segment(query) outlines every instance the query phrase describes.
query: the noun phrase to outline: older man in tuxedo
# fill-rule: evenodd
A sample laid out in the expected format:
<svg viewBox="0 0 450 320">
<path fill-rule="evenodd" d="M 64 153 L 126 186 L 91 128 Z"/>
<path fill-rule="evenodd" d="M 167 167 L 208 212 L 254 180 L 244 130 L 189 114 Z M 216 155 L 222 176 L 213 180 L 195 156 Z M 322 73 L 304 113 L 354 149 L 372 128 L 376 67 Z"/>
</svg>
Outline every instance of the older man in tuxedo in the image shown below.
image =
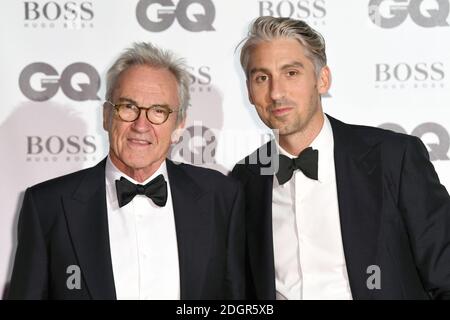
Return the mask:
<svg viewBox="0 0 450 320">
<path fill-rule="evenodd" d="M 108 132 L 110 145 L 109 155 L 96 166 L 35 185 L 26 191 L 19 221 L 18 244 L 9 293 L 9 299 L 239 299 L 244 297 L 244 225 L 243 200 L 238 182 L 215 171 L 184 164 L 176 164 L 166 158 L 174 131 L 183 126 L 189 101 L 189 75 L 182 62 L 171 54 L 148 43 L 138 43 L 122 53 L 108 72 L 106 99 L 103 108 L 103 127 Z"/>
</svg>

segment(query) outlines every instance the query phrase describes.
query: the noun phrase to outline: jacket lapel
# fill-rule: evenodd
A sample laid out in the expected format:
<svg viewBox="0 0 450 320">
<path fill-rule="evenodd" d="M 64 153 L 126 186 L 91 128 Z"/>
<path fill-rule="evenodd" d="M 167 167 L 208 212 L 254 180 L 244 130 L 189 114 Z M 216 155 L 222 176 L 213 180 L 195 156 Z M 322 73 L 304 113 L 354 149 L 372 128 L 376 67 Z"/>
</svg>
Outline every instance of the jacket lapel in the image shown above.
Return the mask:
<svg viewBox="0 0 450 320">
<path fill-rule="evenodd" d="M 71 197 L 67 197 L 63 199 L 63 203 L 71 237 L 80 266 L 81 271 L 90 294 L 93 299 L 116 299 L 110 249 L 107 215 L 105 180 L 105 159 L 94 167 L 86 171 L 86 173 L 79 186 Z"/>
<path fill-rule="evenodd" d="M 208 192 L 199 187 L 191 177 L 185 172 L 190 168 L 183 165 L 177 165 L 167 159 L 167 168 L 170 184 L 177 236 L 180 273 L 181 299 L 198 299 L 203 297 L 204 277 L 209 259 L 212 235 L 213 203 L 213 199 L 207 196 Z"/>
<path fill-rule="evenodd" d="M 271 159 L 271 155 L 277 152 L 273 149 L 275 146 L 272 142 L 268 142 L 267 144 L 258 149 L 254 159 L 258 159 L 255 164 L 250 163 L 248 167 L 252 173 L 248 178 L 246 190 L 251 190 L 251 192 L 246 191 L 247 233 L 248 250 L 249 264 L 251 269 L 249 274 L 253 277 L 252 281 L 256 290 L 256 299 L 276 299 L 275 286 L 275 274 L 273 244 L 272 225 L 272 205 L 273 183 L 274 171 L 272 169 L 273 161 L 263 161 L 262 157 L 267 159 Z"/>
<path fill-rule="evenodd" d="M 377 264 L 377 247 L 382 207 L 382 175 L 380 165 L 380 151 L 378 145 L 368 143 L 354 133 L 350 126 L 328 116 L 333 129 L 335 166 L 342 238 L 348 274 L 353 298 L 358 299 L 367 299 L 371 298 L 371 292 L 367 287 L 367 280 L 370 275 L 366 272 L 369 266 Z"/>
</svg>

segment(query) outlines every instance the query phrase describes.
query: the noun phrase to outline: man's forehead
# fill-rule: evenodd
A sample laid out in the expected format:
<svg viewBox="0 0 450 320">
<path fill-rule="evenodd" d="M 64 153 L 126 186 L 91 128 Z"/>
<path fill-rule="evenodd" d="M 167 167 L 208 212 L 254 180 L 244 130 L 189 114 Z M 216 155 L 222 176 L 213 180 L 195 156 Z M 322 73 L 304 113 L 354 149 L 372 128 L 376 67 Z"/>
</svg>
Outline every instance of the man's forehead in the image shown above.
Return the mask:
<svg viewBox="0 0 450 320">
<path fill-rule="evenodd" d="M 283 70 L 289 68 L 296 68 L 305 69 L 313 66 L 314 63 L 310 57 L 304 52 L 303 48 L 300 44 L 296 45 L 291 43 L 287 46 L 283 47 L 284 45 L 278 46 L 271 44 L 269 47 L 265 46 L 254 49 L 250 52 L 248 64 L 248 75 L 259 71 L 276 70 Z"/>
<path fill-rule="evenodd" d="M 119 83 L 119 84 L 116 88 L 117 91 L 131 91 L 155 93 L 164 92 L 170 90 L 171 86 L 166 85 L 163 83 L 159 83 L 155 82 L 153 83 L 146 81 L 138 82 L 134 82 L 126 81 L 126 80 Z"/>
<path fill-rule="evenodd" d="M 290 50 L 294 50 L 304 52 L 305 48 L 303 44 L 297 39 L 293 38 L 273 38 L 275 39 L 264 40 L 258 41 L 251 45 L 249 49 L 250 54 L 256 51 L 260 50 L 264 51 L 270 49 L 277 51 Z"/>
<path fill-rule="evenodd" d="M 141 68 L 132 70 L 129 69 L 125 71 L 120 75 L 114 90 L 114 95 L 117 99 L 121 97 L 132 98 L 138 101 L 152 97 L 171 96 L 177 96 L 177 91 L 178 91 L 176 79 L 172 78 L 170 72 L 158 72 L 160 71 L 164 71 L 164 69 L 158 70 L 157 68 L 156 71 L 150 68 Z"/>
<path fill-rule="evenodd" d="M 175 94 L 176 96 L 176 91 L 172 90 L 172 87 L 157 83 L 135 83 L 125 82 L 117 86 L 114 91 L 114 95 L 117 99 L 121 98 L 125 98 L 139 100 L 150 97 L 171 96 Z"/>
</svg>

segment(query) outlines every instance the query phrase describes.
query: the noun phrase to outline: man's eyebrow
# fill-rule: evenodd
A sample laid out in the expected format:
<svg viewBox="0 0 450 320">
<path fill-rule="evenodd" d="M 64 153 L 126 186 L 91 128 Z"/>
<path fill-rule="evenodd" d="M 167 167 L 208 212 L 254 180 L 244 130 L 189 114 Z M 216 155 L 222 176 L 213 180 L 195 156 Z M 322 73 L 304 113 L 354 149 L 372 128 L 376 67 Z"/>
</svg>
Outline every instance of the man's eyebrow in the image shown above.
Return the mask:
<svg viewBox="0 0 450 320">
<path fill-rule="evenodd" d="M 298 61 L 293 61 L 293 62 L 285 64 L 281 67 L 281 70 L 283 70 L 294 67 L 304 69 L 304 64 Z M 249 73 L 251 75 L 252 75 L 258 72 L 269 73 L 271 72 L 266 68 L 262 67 L 255 67 L 257 68 L 252 68 Z"/>
<path fill-rule="evenodd" d="M 249 73 L 251 75 L 252 75 L 258 72 L 269 73 L 269 70 L 265 68 L 261 67 L 262 68 L 252 68 Z"/>
<path fill-rule="evenodd" d="M 303 63 L 302 63 L 298 61 L 293 61 L 295 62 L 288 63 L 282 66 L 281 69 L 283 70 L 294 67 L 300 68 L 304 69 L 305 68 Z"/>
<path fill-rule="evenodd" d="M 126 97 L 119 97 L 118 100 L 118 102 L 124 102 L 132 104 L 139 107 L 139 104 L 134 100 L 130 98 Z M 169 103 L 162 102 L 164 103 L 159 103 L 153 104 L 149 106 L 145 106 L 145 107 L 160 106 L 165 107 L 169 107 Z"/>
<path fill-rule="evenodd" d="M 137 105 L 137 102 L 134 100 L 130 98 L 126 97 L 119 97 L 118 100 L 120 102 L 127 102 Z"/>
</svg>

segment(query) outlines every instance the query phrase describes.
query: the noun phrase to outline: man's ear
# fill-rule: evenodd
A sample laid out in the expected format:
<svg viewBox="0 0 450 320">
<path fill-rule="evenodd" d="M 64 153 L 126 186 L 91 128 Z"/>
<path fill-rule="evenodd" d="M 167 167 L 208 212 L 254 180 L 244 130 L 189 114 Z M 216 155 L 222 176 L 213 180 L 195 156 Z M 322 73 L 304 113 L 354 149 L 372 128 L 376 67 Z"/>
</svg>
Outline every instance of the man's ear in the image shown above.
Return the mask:
<svg viewBox="0 0 450 320">
<path fill-rule="evenodd" d="M 186 122 L 186 117 L 185 117 L 177 124 L 176 128 L 179 129 L 184 129 Z"/>
<path fill-rule="evenodd" d="M 252 96 L 251 88 L 250 87 L 248 77 L 246 81 L 246 82 L 248 97 L 249 101 L 252 105 L 254 104 Z"/>
<path fill-rule="evenodd" d="M 110 104 L 106 102 L 104 102 L 103 107 L 103 127 L 105 131 L 109 132 L 110 126 L 111 126 L 112 114 L 112 108 Z"/>
<path fill-rule="evenodd" d="M 320 94 L 324 94 L 327 93 L 331 86 L 331 80 L 332 82 L 331 76 L 331 72 L 328 66 L 326 66 L 321 69 L 318 79 L 318 91 Z"/>
</svg>

